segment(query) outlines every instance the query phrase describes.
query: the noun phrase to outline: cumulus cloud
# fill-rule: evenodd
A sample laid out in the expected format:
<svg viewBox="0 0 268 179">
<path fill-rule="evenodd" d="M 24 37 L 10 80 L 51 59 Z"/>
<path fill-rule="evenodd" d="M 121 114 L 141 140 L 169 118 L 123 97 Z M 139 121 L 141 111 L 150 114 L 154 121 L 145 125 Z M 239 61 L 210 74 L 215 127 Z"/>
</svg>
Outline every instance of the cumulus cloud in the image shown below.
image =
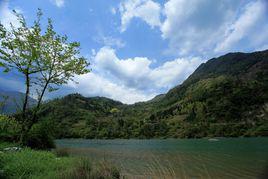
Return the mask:
<svg viewBox="0 0 268 179">
<path fill-rule="evenodd" d="M 0 2 L 0 20 L 1 24 L 3 24 L 6 28 L 10 28 L 10 22 L 13 26 L 18 27 L 20 25 L 17 19 L 17 18 L 12 11 L 13 9 L 12 10 L 9 6 L 9 1 L 7 0 L 3 0 L 5 1 Z M 15 9 L 18 13 L 22 13 L 23 12 L 19 9 L 17 8 Z"/>
<path fill-rule="evenodd" d="M 80 75 L 82 76 L 77 76 L 76 81 L 80 82 L 78 83 L 80 84 L 74 83 L 70 83 L 69 86 L 70 87 L 75 89 L 75 91 L 87 96 L 103 96 L 116 100 L 118 100 L 124 103 L 129 104 L 136 103 L 134 102 L 141 101 L 146 101 L 153 98 L 156 94 L 157 93 L 146 93 L 143 91 L 138 90 L 134 88 L 130 88 L 123 85 L 118 84 L 107 79 L 95 73 L 88 73 L 90 74 Z"/>
<path fill-rule="evenodd" d="M 97 53 L 94 59 L 95 70 L 96 69 L 100 72 L 106 73 L 106 76 L 111 76 L 115 77 L 117 81 L 126 86 L 143 90 L 156 90 L 160 88 L 169 88 L 173 86 L 182 82 L 189 74 L 193 72 L 196 67 L 203 61 L 198 58 L 180 58 L 173 60 L 167 61 L 161 65 L 155 68 L 150 67 L 154 60 L 149 59 L 145 57 L 137 57 L 125 59 L 119 59 L 116 55 L 115 50 L 109 47 L 102 47 Z"/>
<path fill-rule="evenodd" d="M 151 99 L 161 91 L 166 91 L 175 86 L 183 82 L 203 61 L 198 58 L 180 58 L 164 62 L 163 64 L 153 68 L 151 66 L 153 60 L 143 57 L 137 57 L 125 59 L 121 59 L 116 55 L 116 51 L 110 47 L 102 47 L 99 51 L 95 52 L 92 58 L 92 66 L 93 72 L 81 76 L 77 76 L 76 80 L 80 84 L 70 83 L 68 87 L 74 88 L 74 90 L 88 96 L 95 96 L 97 95 L 104 96 L 130 104 L 141 101 L 145 101 Z"/>
<path fill-rule="evenodd" d="M 251 0 L 247 1 L 239 0 L 235 1 L 231 0 L 219 0 L 215 1 L 211 0 L 170 0 L 164 3 L 163 6 L 151 0 L 129 0 L 121 4 L 121 31 L 126 30 L 131 20 L 135 17 L 139 18 L 153 27 L 159 27 L 162 34 L 162 38 L 168 40 L 170 46 L 163 53 L 179 56 L 197 55 L 209 57 L 221 54 L 230 51 L 246 51 L 250 49 L 252 50 L 266 45 L 265 39 L 268 37 L 267 2 L 264 0 Z M 146 3 L 155 5 L 155 9 L 148 6 L 148 8 L 141 8 Z M 151 11 L 146 10 L 151 8 Z M 162 18 L 162 22 L 159 20 Z"/>
<path fill-rule="evenodd" d="M 151 70 L 149 77 L 158 88 L 163 88 L 161 87 L 170 88 L 183 82 L 190 74 L 194 72 L 194 71 L 200 64 L 204 62 L 204 61 L 197 57 L 193 57 L 195 58 L 177 58 L 177 59 L 165 62 L 163 65 Z"/>
<path fill-rule="evenodd" d="M 236 15 L 236 11 L 240 4 L 238 1 L 232 1 L 228 0 L 224 1 L 220 0 L 219 1 L 203 0 L 199 1 L 193 0 L 169 0 L 164 6 L 163 12 L 165 17 L 165 19 L 161 27 L 162 37 L 169 40 L 169 47 L 168 52 L 179 55 L 199 54 L 203 54 L 208 51 L 212 51 L 214 47 L 217 42 L 221 41 L 222 34 L 224 34 L 225 30 Z"/>
<path fill-rule="evenodd" d="M 219 0 L 220 1 L 202 0 L 198 1 L 194 0 L 171 0 L 164 4 L 163 12 L 165 17 L 165 19 L 161 26 L 162 37 L 169 40 L 169 47 L 167 52 L 178 55 L 187 55 L 192 54 L 209 56 L 213 56 L 231 51 L 242 51 L 251 49 L 253 50 L 267 44 L 264 39 L 268 37 L 268 33 L 267 29 L 268 25 L 267 16 L 267 7 L 264 0 L 245 1 Z"/>
<path fill-rule="evenodd" d="M 161 24 L 160 18 L 161 8 L 159 4 L 151 0 L 127 0 L 121 3 L 119 8 L 121 15 L 121 32 L 124 32 L 127 28 L 132 19 L 136 17 L 136 18 L 140 18 L 147 23 L 153 28 L 157 26 L 160 26 Z"/>
<path fill-rule="evenodd" d="M 63 0 L 50 0 L 53 4 L 60 8 L 64 6 L 65 1 Z"/>
<path fill-rule="evenodd" d="M 249 34 L 256 33 L 255 31 L 257 31 L 259 36 L 268 35 L 267 26 L 268 22 L 266 18 L 266 8 L 262 1 L 254 1 L 256 2 L 251 2 L 245 6 L 245 7 L 242 14 L 238 17 L 238 19 L 233 22 L 231 26 L 227 29 L 226 30 L 224 40 L 220 43 L 217 46 L 215 50 L 217 52 L 223 51 L 224 52 L 229 50 L 238 42 L 242 39 L 248 36 Z M 258 25 L 266 26 L 265 32 L 264 30 L 263 33 L 260 33 L 262 29 Z"/>
</svg>

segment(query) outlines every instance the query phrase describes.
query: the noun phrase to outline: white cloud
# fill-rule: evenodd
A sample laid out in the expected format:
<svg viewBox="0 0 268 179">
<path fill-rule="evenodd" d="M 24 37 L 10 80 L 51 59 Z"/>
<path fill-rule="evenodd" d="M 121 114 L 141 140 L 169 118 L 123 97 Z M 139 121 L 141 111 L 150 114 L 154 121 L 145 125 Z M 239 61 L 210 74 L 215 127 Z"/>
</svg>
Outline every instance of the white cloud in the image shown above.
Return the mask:
<svg viewBox="0 0 268 179">
<path fill-rule="evenodd" d="M 113 47 L 121 48 L 125 46 L 125 44 L 121 39 L 112 37 L 110 36 L 105 36 L 100 34 L 97 38 L 94 39 L 95 41 L 104 46 L 108 46 Z"/>
<path fill-rule="evenodd" d="M 128 0 L 120 4 L 121 20 L 121 31 L 124 31 L 129 26 L 130 22 L 134 17 L 139 18 L 152 27 L 159 27 L 162 34 L 162 38 L 168 40 L 169 46 L 164 51 L 165 54 L 180 56 L 189 56 L 189 55 L 210 57 L 222 54 L 231 51 L 248 51 L 263 47 L 268 42 L 265 42 L 268 36 L 268 25 L 267 16 L 268 6 L 266 0 L 250 0 L 246 1 L 240 0 L 219 0 L 215 1 L 211 0 L 172 0 L 166 1 L 162 7 L 157 3 L 151 0 Z M 163 20 L 160 22 L 160 14 Z"/>
<path fill-rule="evenodd" d="M 76 79 L 79 83 L 69 83 L 68 87 L 75 89 L 75 91 L 87 96 L 103 96 L 118 100 L 128 104 L 132 104 L 136 102 L 145 101 L 152 99 L 155 96 L 161 91 L 163 92 L 168 90 L 172 87 L 181 83 L 204 61 L 198 58 L 180 58 L 165 62 L 158 67 L 152 68 L 151 65 L 154 61 L 144 57 L 138 57 L 123 59 L 118 58 L 115 50 L 110 47 L 104 47 L 97 51 L 93 50 L 92 63 L 92 67 L 93 71 L 90 73 L 85 75 L 77 76 Z"/>
<path fill-rule="evenodd" d="M 268 44 L 266 44 L 264 45 L 259 47 L 253 50 L 256 51 L 260 51 L 267 50 L 268 48 Z"/>
<path fill-rule="evenodd" d="M 121 15 L 121 32 L 124 32 L 127 28 L 131 20 L 136 17 L 136 18 L 140 18 L 147 23 L 153 28 L 161 25 L 160 16 L 161 8 L 159 4 L 151 0 L 126 0 L 120 4 L 120 8 L 119 8 Z"/>
<path fill-rule="evenodd" d="M 213 56 L 231 51 L 248 51 L 249 49 L 253 50 L 265 45 L 265 40 L 268 36 L 267 7 L 264 0 L 243 1 L 221 0 L 216 1 L 206 0 L 169 0 L 164 6 L 163 12 L 165 19 L 161 27 L 162 37 L 169 40 L 169 48 L 165 52 L 178 55 L 185 55 L 194 54 L 198 55 Z"/>
<path fill-rule="evenodd" d="M 162 37 L 169 40 L 169 47 L 168 52 L 174 54 L 178 55 L 201 54 L 206 54 L 207 52 L 212 50 L 217 42 L 221 41 L 222 37 L 226 29 L 232 21 L 236 14 L 236 10 L 239 6 L 240 3 L 228 0 L 223 1 L 221 0 L 217 1 L 205 0 L 195 1 L 197 0 L 169 0 L 165 5 L 163 11 L 165 19 L 161 27 Z"/>
<path fill-rule="evenodd" d="M 268 24 L 262 24 L 263 20 L 263 18 L 267 18 L 265 12 L 266 14 L 266 8 L 262 1 L 256 1 L 250 3 L 246 5 L 243 12 L 236 21 L 234 21 L 230 28 L 226 29 L 225 36 L 223 42 L 219 43 L 214 51 L 219 52 L 225 52 L 231 49 L 238 42 L 246 36 L 252 33 L 254 33 L 254 30 L 260 31 L 256 29 L 258 25 L 259 24 L 266 25 Z M 266 29 L 266 35 L 268 35 L 267 28 Z M 261 33 L 257 35 L 263 35 L 263 33 Z"/>
<path fill-rule="evenodd" d="M 13 26 L 18 27 L 19 27 L 20 24 L 19 23 L 17 19 L 17 18 L 12 11 L 14 9 L 10 9 L 9 5 L 9 1 L 7 0 L 3 0 L 5 1 L 0 2 L 0 20 L 1 24 L 3 24 L 6 28 L 10 28 L 10 22 Z M 18 13 L 22 13 L 22 11 L 20 9 L 16 8 L 15 9 Z"/>
<path fill-rule="evenodd" d="M 161 88 L 162 87 L 170 88 L 181 83 L 203 62 L 200 58 L 195 57 L 193 58 L 178 58 L 174 60 L 165 62 L 162 66 L 159 67 L 152 70 L 151 69 L 150 77 L 154 82 L 156 86 Z"/>
<path fill-rule="evenodd" d="M 114 16 L 116 13 L 116 8 L 112 7 L 111 6 L 110 11 Z"/>
<path fill-rule="evenodd" d="M 60 8 L 64 6 L 65 1 L 63 0 L 50 0 L 53 4 Z"/>
<path fill-rule="evenodd" d="M 156 94 L 154 93 L 150 94 L 146 94 L 142 91 L 133 88 L 129 88 L 122 85 L 119 85 L 113 82 L 94 73 L 90 73 L 85 75 L 77 76 L 76 81 L 80 82 L 78 83 L 80 84 L 71 83 L 70 82 L 69 87 L 75 88 L 75 91 L 87 96 L 104 96 L 112 99 L 121 101 L 122 102 L 127 104 L 131 104 L 138 101 L 146 101 L 153 98 Z"/>
<path fill-rule="evenodd" d="M 107 47 L 102 47 L 97 53 L 94 59 L 94 67 L 98 72 L 103 73 L 110 77 L 114 77 L 117 82 L 126 86 L 129 87 L 142 90 L 157 91 L 162 88 L 166 88 L 167 89 L 182 82 L 182 81 L 186 79 L 202 61 L 201 59 L 197 58 L 179 58 L 174 60 L 168 61 L 158 67 L 154 68 L 150 67 L 153 61 L 145 57 L 137 57 L 125 59 L 119 59 L 116 55 L 114 49 Z"/>
</svg>

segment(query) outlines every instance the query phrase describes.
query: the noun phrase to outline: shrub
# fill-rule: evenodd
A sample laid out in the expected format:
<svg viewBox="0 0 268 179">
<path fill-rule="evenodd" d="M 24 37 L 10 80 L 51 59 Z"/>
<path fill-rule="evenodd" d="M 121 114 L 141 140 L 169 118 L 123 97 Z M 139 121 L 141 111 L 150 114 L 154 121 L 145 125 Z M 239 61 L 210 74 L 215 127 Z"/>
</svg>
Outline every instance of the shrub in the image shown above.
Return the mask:
<svg viewBox="0 0 268 179">
<path fill-rule="evenodd" d="M 13 141 L 18 141 L 20 134 L 21 129 L 20 125 L 14 118 L 2 115 L 0 115 L 0 140 L 2 141 L 6 141 L 10 142 Z"/>
<path fill-rule="evenodd" d="M 47 149 L 54 148 L 55 146 L 51 131 L 50 133 L 50 129 L 49 124 L 46 122 L 42 122 L 40 123 L 34 124 L 28 134 L 24 142 L 27 146 L 32 148 L 35 149 Z"/>
</svg>

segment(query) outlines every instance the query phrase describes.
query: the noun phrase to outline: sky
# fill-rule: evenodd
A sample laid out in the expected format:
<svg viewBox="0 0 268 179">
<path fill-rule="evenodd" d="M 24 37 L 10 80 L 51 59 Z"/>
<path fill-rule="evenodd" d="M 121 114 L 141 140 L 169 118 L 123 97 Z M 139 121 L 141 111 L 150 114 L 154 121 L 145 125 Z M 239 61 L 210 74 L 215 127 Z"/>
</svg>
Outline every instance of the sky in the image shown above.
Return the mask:
<svg viewBox="0 0 268 179">
<path fill-rule="evenodd" d="M 129 104 L 152 99 L 156 95 L 165 93 L 173 87 L 181 83 L 201 64 L 212 58 L 231 52 L 250 52 L 268 49 L 268 0 L 146 0 L 22 0 L 0 0 L 0 21 L 7 29 L 10 23 L 18 27 L 18 23 L 11 10 L 15 10 L 23 15 L 29 25 L 35 20 L 37 9 L 41 8 L 44 14 L 41 22 L 44 29 L 47 24 L 47 18 L 52 18 L 55 30 L 60 34 L 69 36 L 69 42 L 76 41 L 81 42 L 81 53 L 90 63 L 91 73 L 75 77 L 76 83 L 70 82 L 62 87 L 56 92 L 46 94 L 46 99 L 57 97 L 76 92 L 88 97 L 93 96 L 103 96 Z M 0 88 L 8 90 L 24 91 L 23 77 L 14 71 L 7 74 L 0 72 Z"/>
</svg>

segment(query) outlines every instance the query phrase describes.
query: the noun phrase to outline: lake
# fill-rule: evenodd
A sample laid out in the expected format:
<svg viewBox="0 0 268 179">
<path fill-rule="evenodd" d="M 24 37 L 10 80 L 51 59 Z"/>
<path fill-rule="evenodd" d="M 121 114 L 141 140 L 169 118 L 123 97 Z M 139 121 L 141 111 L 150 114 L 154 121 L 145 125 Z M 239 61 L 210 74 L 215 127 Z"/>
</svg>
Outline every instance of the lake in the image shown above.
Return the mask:
<svg viewBox="0 0 268 179">
<path fill-rule="evenodd" d="M 228 179 L 233 178 L 258 178 L 264 171 L 268 164 L 268 138 L 219 138 L 218 140 L 210 139 L 163 139 L 141 140 L 130 139 L 130 140 L 119 139 L 113 140 L 97 140 L 75 139 L 66 139 L 56 140 L 56 144 L 58 148 L 67 148 L 71 155 L 78 156 L 85 156 L 91 158 L 93 161 L 104 160 L 111 162 L 120 168 L 122 174 L 128 178 L 203 178 L 207 179 L 224 178 Z"/>
</svg>

